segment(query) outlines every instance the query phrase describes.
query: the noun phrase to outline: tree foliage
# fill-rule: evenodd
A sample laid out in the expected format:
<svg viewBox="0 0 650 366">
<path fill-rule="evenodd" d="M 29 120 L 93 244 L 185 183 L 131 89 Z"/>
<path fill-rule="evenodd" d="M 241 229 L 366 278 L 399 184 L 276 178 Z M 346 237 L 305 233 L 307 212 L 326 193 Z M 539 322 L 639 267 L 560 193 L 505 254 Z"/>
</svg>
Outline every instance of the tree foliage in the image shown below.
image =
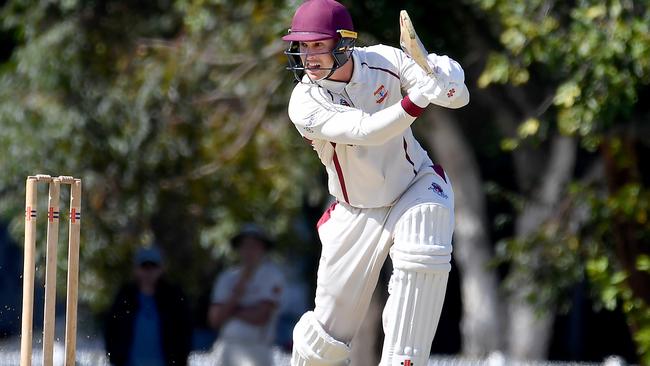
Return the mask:
<svg viewBox="0 0 650 366">
<path fill-rule="evenodd" d="M 576 182 L 556 209 L 558 213 L 548 222 L 542 223 L 534 235 L 524 240 L 504 242 L 501 254 L 520 271 L 510 275 L 513 287 L 520 285 L 516 278 L 529 278 L 523 272 L 531 273 L 543 287 L 531 297 L 548 305 L 563 299 L 562 293 L 585 277 L 589 279 L 597 299 L 610 310 L 622 305 L 644 363 L 650 362 L 650 297 L 647 289 L 650 278 L 644 263 L 650 252 L 647 221 L 649 192 L 647 187 L 648 171 L 642 167 L 640 153 L 648 148 L 647 129 L 648 107 L 640 102 L 648 94 L 650 79 L 650 2 L 617 0 L 608 2 L 590 1 L 569 2 L 476 0 L 472 2 L 489 18 L 494 31 L 498 34 L 501 47 L 492 51 L 478 85 L 484 88 L 495 83 L 516 86 L 550 87 L 552 103 L 540 103 L 537 114 L 528 116 L 521 123 L 518 136 L 504 140 L 503 146 L 511 150 L 539 136 L 543 131 L 554 130 L 579 138 L 587 159 L 596 162 L 590 167 L 582 167 L 586 174 L 576 177 Z"/>
<path fill-rule="evenodd" d="M 16 238 L 21 238 L 23 187 L 25 176 L 37 173 L 83 177 L 84 201 L 81 296 L 99 310 L 105 306 L 112 288 L 130 273 L 130 254 L 144 241 L 155 239 L 166 249 L 171 274 L 195 294 L 207 286 L 196 279 L 210 280 L 216 269 L 214 260 L 228 254 L 227 240 L 243 221 L 256 221 L 268 226 L 287 245 L 297 245 L 292 226 L 306 196 L 318 203 L 323 197 L 320 181 L 308 168 L 316 162 L 294 132 L 285 112 L 292 78 L 284 69 L 285 59 L 279 37 L 287 28 L 295 4 L 282 1 L 250 1 L 245 3 L 216 1 L 168 1 L 137 3 L 121 1 L 68 1 L 36 3 L 9 1 L 2 10 L 2 28 L 13 36 L 15 44 L 11 57 L 3 63 L 0 78 L 0 144 L 3 174 L 0 180 L 0 204 L 2 217 L 9 218 Z"/>
</svg>

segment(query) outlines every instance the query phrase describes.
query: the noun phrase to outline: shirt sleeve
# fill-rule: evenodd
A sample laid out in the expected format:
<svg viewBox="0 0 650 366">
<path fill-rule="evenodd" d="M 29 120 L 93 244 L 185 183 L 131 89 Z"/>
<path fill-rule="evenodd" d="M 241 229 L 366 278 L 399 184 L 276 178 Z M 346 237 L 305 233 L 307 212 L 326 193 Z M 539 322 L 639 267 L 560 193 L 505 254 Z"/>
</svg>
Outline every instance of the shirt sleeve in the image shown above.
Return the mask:
<svg viewBox="0 0 650 366">
<path fill-rule="evenodd" d="M 278 268 L 274 267 L 270 267 L 266 280 L 264 288 L 261 289 L 260 299 L 263 300 L 270 301 L 276 304 L 279 304 L 286 287 L 286 284 L 283 273 Z"/>
<path fill-rule="evenodd" d="M 423 109 L 414 104 L 407 96 L 399 102 L 375 113 L 367 113 L 357 108 L 335 104 L 324 95 L 325 91 L 320 87 L 313 85 L 298 84 L 294 90 L 289 103 L 289 116 L 303 137 L 312 140 L 319 139 L 338 143 L 356 145 L 380 145 L 392 138 L 399 135 L 410 126 Z"/>
<path fill-rule="evenodd" d="M 217 278 L 213 286 L 211 297 L 211 303 L 225 303 L 230 295 L 233 285 L 231 279 L 232 277 L 229 272 L 225 272 Z"/>
<path fill-rule="evenodd" d="M 404 52 L 400 49 L 395 48 L 395 58 L 399 71 L 401 87 L 404 91 L 409 92 L 422 80 L 427 76 L 423 69 L 418 65 Z"/>
</svg>

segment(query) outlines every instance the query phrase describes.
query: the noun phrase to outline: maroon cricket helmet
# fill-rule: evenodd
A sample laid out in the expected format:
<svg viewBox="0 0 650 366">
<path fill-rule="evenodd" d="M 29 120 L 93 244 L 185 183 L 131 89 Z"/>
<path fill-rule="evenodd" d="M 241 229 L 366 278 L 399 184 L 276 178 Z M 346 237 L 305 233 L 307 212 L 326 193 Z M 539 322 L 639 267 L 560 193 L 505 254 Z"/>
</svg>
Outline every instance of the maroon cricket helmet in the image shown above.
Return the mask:
<svg viewBox="0 0 650 366">
<path fill-rule="evenodd" d="M 346 8 L 335 0 L 308 0 L 297 9 L 288 35 L 284 36 L 283 40 L 290 42 L 289 46 L 285 53 L 288 57 L 289 65 L 287 69 L 293 72 L 296 80 L 301 81 L 305 70 L 302 59 L 308 55 L 300 50 L 299 42 L 311 42 L 329 39 L 337 39 L 337 43 L 330 52 L 335 60 L 332 67 L 318 69 L 329 70 L 329 74 L 324 78 L 329 78 L 337 69 L 345 64 L 350 59 L 357 36 L 353 29 L 352 19 Z"/>
<path fill-rule="evenodd" d="M 297 9 L 293 18 L 289 34 L 282 38 L 286 41 L 316 41 L 325 39 L 336 38 L 340 37 L 339 30 L 354 31 L 352 19 L 348 11 L 343 5 L 336 1 L 332 0 L 307 0 Z"/>
</svg>

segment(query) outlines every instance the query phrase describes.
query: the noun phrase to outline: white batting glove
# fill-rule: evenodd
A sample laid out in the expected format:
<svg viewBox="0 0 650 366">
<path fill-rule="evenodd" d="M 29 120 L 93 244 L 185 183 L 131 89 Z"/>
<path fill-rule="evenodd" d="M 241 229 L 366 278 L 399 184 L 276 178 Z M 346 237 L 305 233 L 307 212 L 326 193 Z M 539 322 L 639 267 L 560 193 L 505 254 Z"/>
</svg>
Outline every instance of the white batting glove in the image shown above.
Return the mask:
<svg viewBox="0 0 650 366">
<path fill-rule="evenodd" d="M 444 83 L 449 83 L 453 82 L 457 84 L 464 84 L 465 76 L 462 67 L 454 60 L 445 55 L 439 56 L 434 53 L 432 53 L 427 56 L 427 60 L 436 78 L 441 79 Z"/>
<path fill-rule="evenodd" d="M 447 56 L 439 56 L 435 54 L 429 54 L 427 60 L 433 72 L 432 77 L 425 77 L 416 84 L 409 92 L 409 98 L 417 105 L 423 108 L 430 103 L 445 107 L 456 108 L 466 105 L 469 99 L 464 81 L 464 72 L 461 66 L 455 61 Z"/>
<path fill-rule="evenodd" d="M 463 105 L 467 104 L 468 98 L 466 94 L 466 87 L 464 83 L 465 76 L 462 67 L 455 61 L 447 56 L 439 56 L 433 53 L 428 55 L 427 60 L 433 71 L 434 77 L 436 79 L 441 90 L 427 95 L 430 103 L 446 107 L 457 108 Z"/>
<path fill-rule="evenodd" d="M 439 99 L 443 100 L 445 99 L 440 97 L 446 89 L 446 85 L 442 84 L 439 80 L 429 77 L 425 77 L 417 83 L 417 85 L 410 90 L 408 94 L 411 101 L 420 107 L 423 108 Z"/>
</svg>

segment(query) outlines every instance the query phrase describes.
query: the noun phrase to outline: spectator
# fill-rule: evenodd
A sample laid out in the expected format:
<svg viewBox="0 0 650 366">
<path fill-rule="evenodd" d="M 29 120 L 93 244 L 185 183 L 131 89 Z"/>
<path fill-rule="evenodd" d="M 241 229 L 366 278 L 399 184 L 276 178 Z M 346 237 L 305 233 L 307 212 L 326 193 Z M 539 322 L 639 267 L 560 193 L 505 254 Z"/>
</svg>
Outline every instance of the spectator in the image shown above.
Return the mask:
<svg viewBox="0 0 650 366">
<path fill-rule="evenodd" d="M 192 329 L 188 301 L 181 290 L 164 279 L 164 272 L 161 253 L 157 247 L 153 246 L 138 250 L 135 258 L 134 281 L 124 285 L 116 297 L 106 320 L 105 339 L 110 364 L 118 366 L 141 366 L 186 365 L 191 345 Z"/>
<path fill-rule="evenodd" d="M 285 283 L 280 269 L 267 259 L 266 254 L 272 245 L 272 241 L 259 226 L 249 224 L 243 227 L 241 231 L 231 239 L 231 244 L 238 252 L 240 263 L 236 266 L 225 270 L 215 283 L 212 294 L 212 302 L 207 319 L 213 328 L 221 330 L 214 347 L 215 365 L 269 366 L 273 364 L 272 352 L 278 312 L 278 306 Z"/>
</svg>

